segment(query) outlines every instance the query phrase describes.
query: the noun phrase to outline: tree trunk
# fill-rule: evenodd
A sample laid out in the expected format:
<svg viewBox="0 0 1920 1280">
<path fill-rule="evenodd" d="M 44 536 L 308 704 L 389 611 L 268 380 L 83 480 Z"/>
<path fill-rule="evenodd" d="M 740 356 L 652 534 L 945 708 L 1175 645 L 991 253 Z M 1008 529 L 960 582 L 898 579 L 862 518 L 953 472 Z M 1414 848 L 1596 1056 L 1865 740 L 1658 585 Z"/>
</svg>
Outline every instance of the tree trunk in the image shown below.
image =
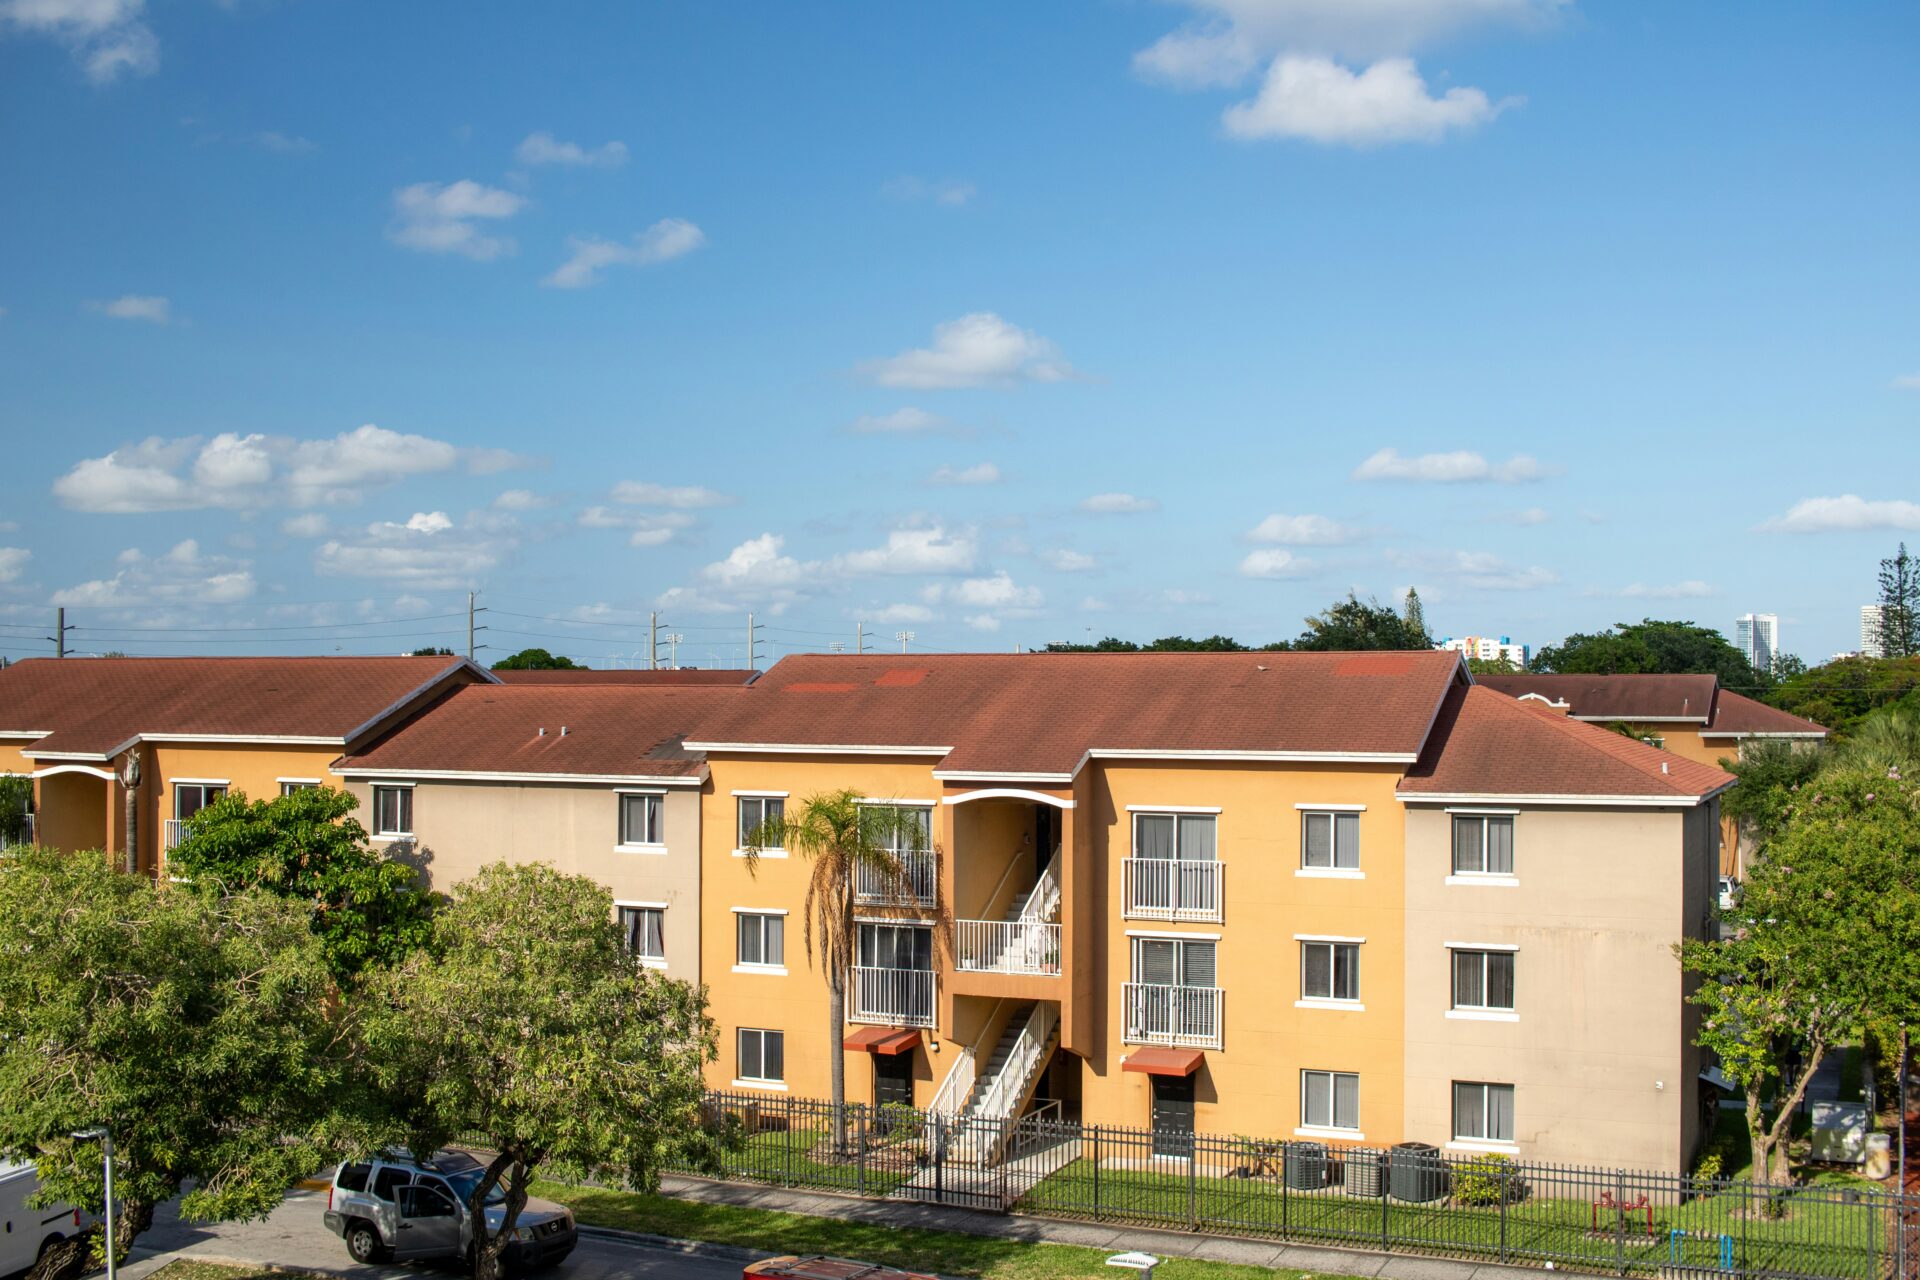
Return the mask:
<svg viewBox="0 0 1920 1280">
<path fill-rule="evenodd" d="M 845 977 L 836 973 L 829 976 L 830 1070 L 833 1141 L 835 1154 L 845 1154 L 847 1148 L 845 1094 L 845 1053 L 841 1045 L 845 1034 Z"/>
<path fill-rule="evenodd" d="M 505 1273 L 504 1251 L 513 1241 L 519 1217 L 528 1199 L 527 1186 L 531 1179 L 531 1171 L 527 1163 L 507 1153 L 497 1155 L 474 1193 L 471 1210 L 475 1225 L 472 1244 L 472 1280 L 500 1280 Z M 504 1183 L 506 1191 L 501 1224 L 497 1232 L 488 1231 L 485 1224 L 484 1201 L 496 1183 Z"/>
<path fill-rule="evenodd" d="M 1785 1187 L 1791 1179 L 1785 1149 L 1791 1132 L 1792 1118 L 1826 1052 L 1825 1044 L 1815 1043 L 1791 1088 L 1779 1104 L 1779 1109 L 1770 1125 L 1765 1119 L 1761 1101 L 1761 1082 L 1755 1081 L 1746 1087 L 1747 1119 L 1752 1164 L 1749 1175 L 1756 1191 L 1764 1196 L 1768 1213 L 1773 1212 L 1775 1189 Z"/>
</svg>

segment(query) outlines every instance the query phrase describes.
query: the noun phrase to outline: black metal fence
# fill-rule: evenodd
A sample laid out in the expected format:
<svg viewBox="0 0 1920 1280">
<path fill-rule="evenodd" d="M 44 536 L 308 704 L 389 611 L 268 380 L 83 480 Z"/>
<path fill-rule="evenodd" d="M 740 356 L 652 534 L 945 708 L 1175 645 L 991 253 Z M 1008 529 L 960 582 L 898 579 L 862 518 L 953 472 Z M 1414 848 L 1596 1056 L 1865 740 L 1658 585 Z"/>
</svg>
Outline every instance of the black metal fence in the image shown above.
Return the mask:
<svg viewBox="0 0 1920 1280">
<path fill-rule="evenodd" d="M 732 1092 L 708 1095 L 708 1118 L 736 1132 L 722 1171 L 730 1178 L 863 1195 L 1170 1229 L 1631 1275 L 1691 1275 L 1763 1280 L 1907 1280 L 1920 1247 L 1920 1201 L 1840 1178 L 1765 1191 L 1746 1183 L 1628 1170 L 1523 1162 L 1502 1155 L 1447 1152 L 1416 1143 L 1385 1150 L 1070 1123 L 1043 1112 L 1016 1121 L 960 1120 L 901 1106 L 846 1103 L 838 1126 L 829 1101 Z"/>
</svg>

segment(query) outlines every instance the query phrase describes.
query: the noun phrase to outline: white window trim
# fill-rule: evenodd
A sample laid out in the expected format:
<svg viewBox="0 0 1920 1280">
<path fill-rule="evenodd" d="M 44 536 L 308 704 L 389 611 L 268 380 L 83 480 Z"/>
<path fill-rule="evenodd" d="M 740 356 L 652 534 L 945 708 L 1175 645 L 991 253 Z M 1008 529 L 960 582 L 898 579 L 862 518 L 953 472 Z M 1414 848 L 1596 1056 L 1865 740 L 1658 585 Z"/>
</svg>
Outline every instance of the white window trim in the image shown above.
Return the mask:
<svg viewBox="0 0 1920 1280">
<path fill-rule="evenodd" d="M 1518 876 L 1492 873 L 1449 873 L 1445 879 L 1445 884 L 1452 886 L 1463 886 L 1517 888 L 1521 886 Z"/>
<path fill-rule="evenodd" d="M 1221 815 L 1224 809 L 1218 806 L 1145 805 L 1129 805 L 1125 808 L 1127 813 L 1206 815 Z"/>
<path fill-rule="evenodd" d="M 729 1085 L 733 1088 L 750 1089 L 771 1092 L 789 1092 L 789 1086 L 785 1082 L 781 1082 L 743 1078 L 734 1078 Z"/>
<path fill-rule="evenodd" d="M 1487 1008 L 1470 1008 L 1448 1009 L 1444 1016 L 1451 1020 L 1493 1022 L 1517 1022 L 1521 1019 L 1518 1012 Z"/>
<path fill-rule="evenodd" d="M 1341 943 L 1363 944 L 1368 940 L 1364 937 L 1306 934 L 1294 934 L 1294 940 L 1298 942 Z"/>
<path fill-rule="evenodd" d="M 1517 952 L 1520 948 L 1515 944 L 1477 942 L 1447 941 L 1442 944 L 1447 950 L 1492 951 Z"/>
<path fill-rule="evenodd" d="M 762 800 L 776 798 L 785 800 L 791 793 L 783 791 L 734 790 L 731 796 L 736 800 L 734 815 L 736 832 L 738 836 L 739 812 L 739 799 L 758 799 Z M 771 846 L 758 850 L 752 857 L 769 859 L 787 859 L 789 850 L 779 846 Z M 748 850 L 743 846 L 737 846 L 732 851 L 732 857 L 745 858 L 749 856 Z"/>
<path fill-rule="evenodd" d="M 1519 1144 L 1486 1140 L 1454 1139 L 1445 1143 L 1444 1150 L 1480 1153 L 1492 1153 L 1516 1155 L 1520 1154 Z"/>
<path fill-rule="evenodd" d="M 1366 1135 L 1360 1129 L 1343 1129 L 1334 1127 L 1302 1125 L 1295 1128 L 1293 1132 L 1296 1137 L 1317 1138 L 1327 1138 L 1339 1140 L 1359 1142 L 1365 1140 Z"/>
<path fill-rule="evenodd" d="M 1498 808 L 1449 806 L 1444 811 L 1450 814 L 1456 814 L 1466 816 L 1519 816 L 1522 811 L 1516 808 Z"/>
<path fill-rule="evenodd" d="M 733 798 L 789 798 L 791 793 L 787 791 L 770 790 L 735 789 L 730 793 Z"/>
<path fill-rule="evenodd" d="M 784 848 L 769 848 L 760 849 L 754 856 L 758 859 L 767 860 L 786 860 L 789 856 L 789 852 Z M 731 852 L 731 856 L 737 858 L 746 858 L 750 855 L 744 847 L 736 847 Z"/>
<path fill-rule="evenodd" d="M 733 914 L 769 915 L 786 916 L 790 914 L 789 909 L 745 906 L 735 906 L 730 909 Z"/>
<path fill-rule="evenodd" d="M 669 847 L 663 843 L 636 843 L 634 844 L 616 844 L 612 850 L 617 853 L 625 853 L 661 856 L 669 853 Z"/>
<path fill-rule="evenodd" d="M 369 779 L 369 789 L 376 787 L 384 789 L 413 789 L 416 785 L 414 781 L 406 780 Z M 175 780 L 179 781 L 204 781 L 202 780 Z"/>
<path fill-rule="evenodd" d="M 168 779 L 168 786 L 190 785 L 203 786 L 231 786 L 231 779 L 179 777 Z"/>
<path fill-rule="evenodd" d="M 617 907 L 623 907 L 664 910 L 670 909 L 671 903 L 652 901 L 624 900 L 616 899 L 613 904 Z"/>
<path fill-rule="evenodd" d="M 859 805 L 903 808 L 923 808 L 932 810 L 939 808 L 939 801 L 928 799 L 896 799 L 873 797 L 861 797 L 854 802 Z"/>
<path fill-rule="evenodd" d="M 1325 803 L 1310 803 L 1300 802 L 1294 804 L 1293 808 L 1299 811 L 1322 812 L 1365 812 L 1369 806 L 1363 804 Z"/>
<path fill-rule="evenodd" d="M 1303 997 L 1294 1002 L 1294 1008 L 1308 1009 L 1331 1010 L 1347 1012 L 1364 1012 L 1366 1008 L 1363 1002 L 1357 1000 L 1351 1001 L 1331 998 Z"/>
<path fill-rule="evenodd" d="M 371 781 L 369 785 L 369 798 L 374 810 L 374 817 L 377 823 L 377 792 L 383 789 L 414 789 L 414 783 L 408 782 Z M 407 843 L 416 839 L 416 833 L 410 830 L 403 832 L 370 832 L 370 841 L 377 843 Z"/>
<path fill-rule="evenodd" d="M 1358 1088 L 1360 1073 L 1329 1069 L 1307 1068 L 1299 1073 L 1300 1110 L 1303 1114 L 1306 1109 L 1306 1078 L 1310 1075 L 1319 1075 L 1328 1077 L 1328 1101 L 1330 1110 L 1336 1105 L 1336 1083 L 1338 1076 L 1352 1075 Z M 1364 1134 L 1359 1128 L 1345 1129 L 1332 1125 L 1318 1125 L 1303 1123 L 1294 1130 L 1297 1136 L 1332 1136 L 1354 1141 L 1363 1140 Z"/>
<path fill-rule="evenodd" d="M 643 956 L 639 957 L 642 968 L 658 971 L 666 971 L 669 967 L 669 961 L 663 957 L 658 958 Z"/>
<path fill-rule="evenodd" d="M 783 964 L 779 965 L 736 963 L 731 966 L 731 972 L 738 974 L 776 976 L 786 976 L 789 972 L 787 966 Z"/>
<path fill-rule="evenodd" d="M 1216 932 L 1181 932 L 1161 930 L 1126 930 L 1126 937 L 1137 938 L 1206 941 L 1219 941 L 1223 936 Z"/>
<path fill-rule="evenodd" d="M 307 785 L 316 787 L 322 785 L 322 779 L 315 777 L 278 777 L 275 781 L 280 784 L 290 784 Z"/>
<path fill-rule="evenodd" d="M 664 827 L 666 792 L 649 788 L 618 787 L 613 790 L 615 797 L 640 796 L 651 797 L 659 801 L 657 825 Z M 667 844 L 661 841 L 631 842 L 616 840 L 614 852 L 659 855 L 669 852 Z M 617 806 L 616 817 L 617 825 L 624 826 L 624 813 Z"/>
<path fill-rule="evenodd" d="M 1314 878 L 1344 880 L 1366 880 L 1366 873 L 1358 868 L 1306 867 L 1295 868 L 1294 875 L 1300 878 Z"/>
</svg>

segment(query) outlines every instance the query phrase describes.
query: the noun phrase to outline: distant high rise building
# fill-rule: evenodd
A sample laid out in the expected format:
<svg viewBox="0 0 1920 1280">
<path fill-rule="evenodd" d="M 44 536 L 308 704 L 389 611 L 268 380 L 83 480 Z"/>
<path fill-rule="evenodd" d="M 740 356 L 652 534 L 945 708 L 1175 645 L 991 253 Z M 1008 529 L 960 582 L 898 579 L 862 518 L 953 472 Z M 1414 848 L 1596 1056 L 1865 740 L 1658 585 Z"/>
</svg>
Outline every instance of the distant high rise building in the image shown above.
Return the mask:
<svg viewBox="0 0 1920 1280">
<path fill-rule="evenodd" d="M 1778 651 L 1778 615 L 1749 613 L 1736 620 L 1734 645 L 1746 656 L 1754 670 L 1764 673 L 1771 670 Z"/>
<path fill-rule="evenodd" d="M 1862 656 L 1873 658 L 1885 658 L 1886 650 L 1883 629 L 1883 605 L 1871 604 L 1860 607 L 1860 652 Z"/>
<path fill-rule="evenodd" d="M 1435 646 L 1439 649 L 1463 653 L 1470 658 L 1485 660 L 1504 659 L 1517 670 L 1525 669 L 1530 658 L 1530 646 L 1514 642 L 1507 635 L 1496 638 L 1469 636 L 1460 638 L 1446 637 Z"/>
</svg>

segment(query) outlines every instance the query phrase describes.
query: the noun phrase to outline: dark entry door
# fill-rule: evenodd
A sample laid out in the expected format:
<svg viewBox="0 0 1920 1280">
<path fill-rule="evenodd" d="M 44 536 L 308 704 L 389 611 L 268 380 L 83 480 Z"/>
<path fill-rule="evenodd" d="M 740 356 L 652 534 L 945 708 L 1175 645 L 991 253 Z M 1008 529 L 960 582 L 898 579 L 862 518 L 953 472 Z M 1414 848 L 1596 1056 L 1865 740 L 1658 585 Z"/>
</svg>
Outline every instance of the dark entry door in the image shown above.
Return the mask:
<svg viewBox="0 0 1920 1280">
<path fill-rule="evenodd" d="M 898 1104 L 911 1107 L 913 1100 L 913 1053 L 888 1054 L 874 1054 L 874 1098 L 877 1105 Z"/>
<path fill-rule="evenodd" d="M 1195 1089 L 1193 1076 L 1174 1077 L 1154 1076 L 1152 1080 L 1152 1153 L 1157 1156 L 1191 1157 L 1193 1151 Z"/>
</svg>

